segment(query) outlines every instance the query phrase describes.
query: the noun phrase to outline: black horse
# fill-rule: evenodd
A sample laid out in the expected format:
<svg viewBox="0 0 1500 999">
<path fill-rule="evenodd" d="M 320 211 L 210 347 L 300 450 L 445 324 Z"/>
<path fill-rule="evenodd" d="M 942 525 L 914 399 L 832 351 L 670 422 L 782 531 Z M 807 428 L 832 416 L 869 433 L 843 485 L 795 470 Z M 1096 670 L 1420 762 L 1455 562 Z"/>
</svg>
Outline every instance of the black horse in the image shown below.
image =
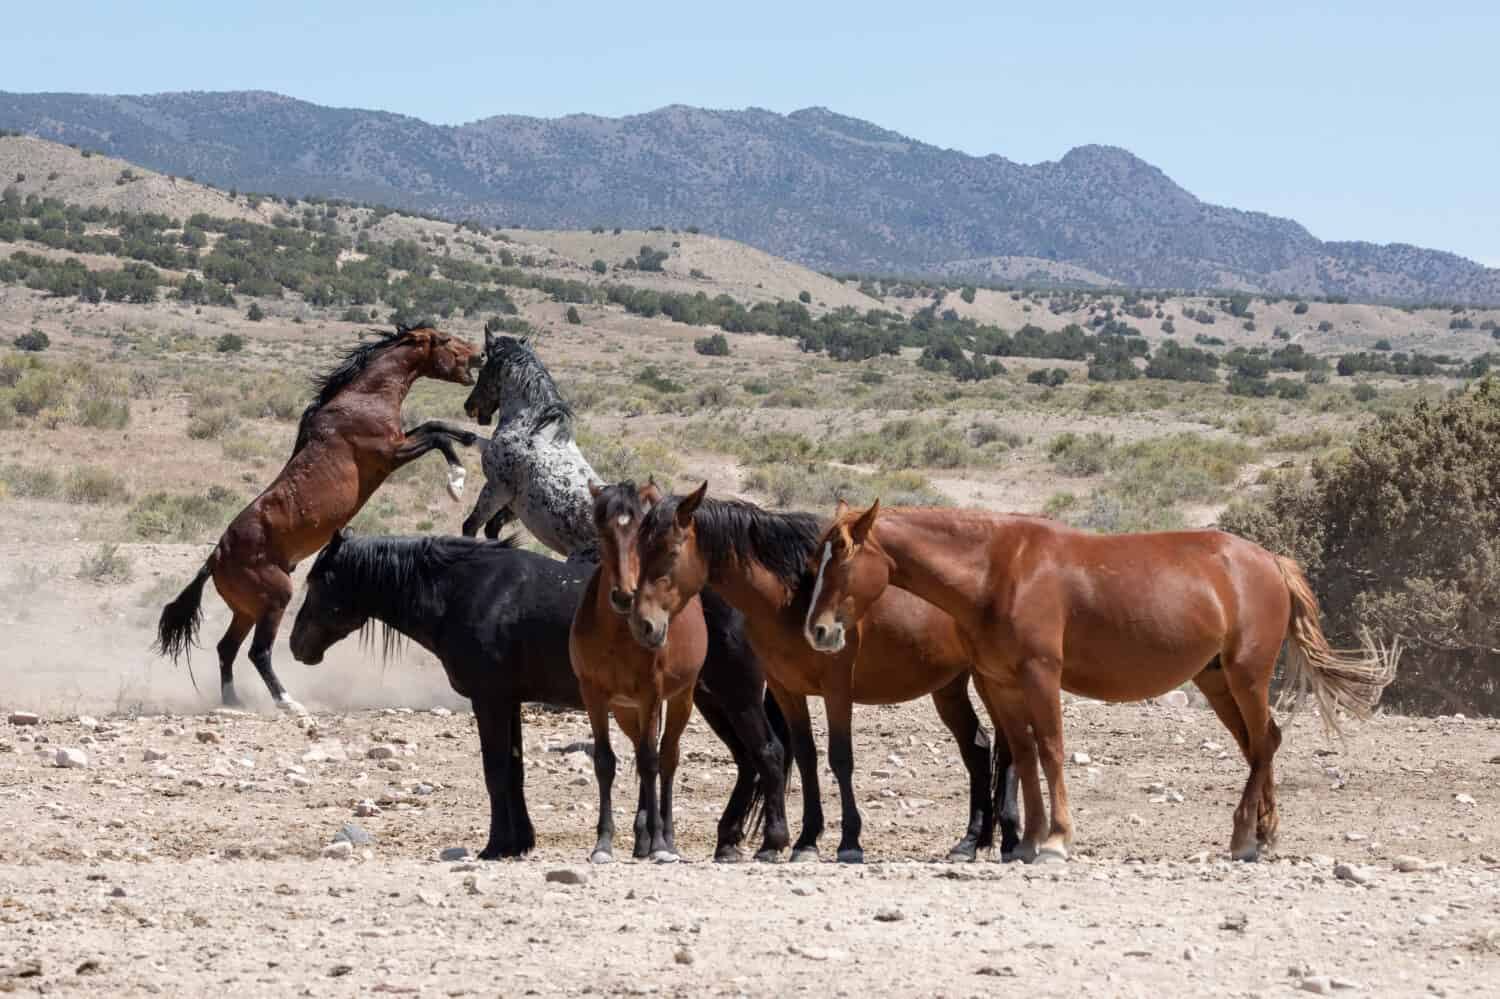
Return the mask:
<svg viewBox="0 0 1500 999">
<path fill-rule="evenodd" d="M 471 700 L 477 721 L 491 815 L 489 838 L 480 858 L 523 856 L 536 844 L 525 802 L 520 707 L 523 702 L 581 709 L 579 686 L 569 660 L 568 641 L 572 618 L 596 564 L 584 559 L 562 562 L 516 548 L 513 539 L 480 541 L 459 537 L 352 537 L 342 530 L 319 555 L 309 574 L 305 598 L 291 634 L 290 648 L 297 661 L 316 665 L 329 647 L 373 621 L 383 624 L 387 651 L 398 632 L 423 646 L 441 661 L 454 691 Z M 767 839 L 757 857 L 775 858 L 774 841 L 785 842 L 786 725 L 773 699 L 765 694 L 760 668 L 746 642 L 739 614 L 722 601 L 704 596 L 710 646 L 694 699 L 696 708 L 732 753 L 739 775 L 718 827 L 717 860 L 737 860 L 747 818 L 761 810 Z M 637 816 L 636 833 L 641 834 L 644 816 Z"/>
</svg>

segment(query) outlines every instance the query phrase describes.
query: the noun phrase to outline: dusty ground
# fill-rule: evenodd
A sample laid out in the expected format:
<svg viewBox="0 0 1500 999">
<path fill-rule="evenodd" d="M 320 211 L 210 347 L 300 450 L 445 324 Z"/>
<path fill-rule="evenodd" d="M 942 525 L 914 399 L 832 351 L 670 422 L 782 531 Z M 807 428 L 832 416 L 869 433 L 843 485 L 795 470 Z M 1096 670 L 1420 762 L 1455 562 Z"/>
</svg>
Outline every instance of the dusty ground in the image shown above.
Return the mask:
<svg viewBox="0 0 1500 999">
<path fill-rule="evenodd" d="M 707 863 L 731 772 L 727 756 L 699 722 L 691 728 L 680 781 L 679 867 L 630 862 L 588 869 L 596 800 L 581 715 L 532 713 L 525 736 L 531 806 L 541 846 L 530 860 L 489 864 L 439 861 L 444 847 L 481 847 L 487 815 L 471 716 L 412 707 L 315 715 L 307 728 L 288 717 L 214 713 L 47 719 L 34 727 L 0 723 L 0 986 L 17 991 L 251 995 L 664 993 L 671 994 L 967 994 L 1278 995 L 1305 988 L 1375 995 L 1491 995 L 1500 970 L 1500 723 L 1383 718 L 1359 728 L 1345 748 L 1324 742 L 1312 717 L 1298 718 L 1278 759 L 1283 840 L 1270 863 L 1236 867 L 1221 859 L 1244 771 L 1211 713 L 1193 708 L 1072 704 L 1066 709 L 1070 747 L 1093 760 L 1070 768 L 1081 856 L 1067 866 L 938 863 L 964 822 L 961 765 L 929 706 L 861 710 L 857 716 L 857 791 L 866 820 L 867 866 Z M 322 859 L 321 849 L 351 820 L 377 839 L 363 859 Z M 89 766 L 66 770 L 52 765 L 59 746 L 84 750 Z M 566 865 L 589 875 L 583 886 L 548 883 L 546 873 Z M 1401 874 L 1392 862 L 1417 855 L 1429 869 Z M 1335 876 L 1335 862 L 1353 865 L 1362 885 Z M 360 800 L 376 801 L 381 815 L 354 818 Z M 395 747 L 393 759 L 366 758 L 375 745 Z"/>
</svg>

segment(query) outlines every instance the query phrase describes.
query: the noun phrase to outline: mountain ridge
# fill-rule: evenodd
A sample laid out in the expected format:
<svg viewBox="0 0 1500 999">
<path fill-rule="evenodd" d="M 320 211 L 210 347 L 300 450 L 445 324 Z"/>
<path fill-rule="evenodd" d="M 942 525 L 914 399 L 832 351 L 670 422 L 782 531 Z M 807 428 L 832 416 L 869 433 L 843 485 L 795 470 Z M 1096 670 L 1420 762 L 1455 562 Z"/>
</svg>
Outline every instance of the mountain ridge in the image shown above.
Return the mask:
<svg viewBox="0 0 1500 999">
<path fill-rule="evenodd" d="M 1118 146 L 1080 144 L 1057 159 L 1024 165 L 997 154 L 978 156 L 936 146 L 817 105 L 782 114 L 764 109 L 714 110 L 678 104 L 619 118 L 580 114 L 551 118 L 501 114 L 457 125 L 439 125 L 392 112 L 326 107 L 268 91 L 183 91 L 151 95 L 0 94 L 0 126 L 105 151 L 148 167 L 248 190 L 364 199 L 495 225 L 555 228 L 697 226 L 823 270 L 987 277 L 1043 260 L 1062 272 L 1129 286 L 1345 296 L 1365 300 L 1500 302 L 1500 272 L 1451 253 L 1402 244 L 1318 240 L 1295 220 L 1206 203 L 1173 181 L 1165 171 Z"/>
</svg>

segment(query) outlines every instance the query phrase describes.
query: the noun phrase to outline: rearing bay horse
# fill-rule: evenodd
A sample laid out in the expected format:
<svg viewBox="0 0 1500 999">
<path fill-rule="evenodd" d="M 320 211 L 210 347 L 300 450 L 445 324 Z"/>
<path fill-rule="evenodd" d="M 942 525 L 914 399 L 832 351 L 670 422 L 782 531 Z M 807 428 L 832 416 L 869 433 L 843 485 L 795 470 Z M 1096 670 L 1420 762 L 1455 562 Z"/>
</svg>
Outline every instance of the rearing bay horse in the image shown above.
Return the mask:
<svg viewBox="0 0 1500 999">
<path fill-rule="evenodd" d="M 233 661 L 253 627 L 250 657 L 279 708 L 298 709 L 271 668 L 271 648 L 293 591 L 291 575 L 299 561 L 317 551 L 356 515 L 375 490 L 398 468 L 436 448 L 446 456 L 450 469 L 450 490 L 457 497 L 462 487 L 462 469 L 453 444 L 472 445 L 477 435 L 453 424 L 433 420 L 403 432 L 400 407 L 416 379 L 424 377 L 468 385 L 483 356 L 473 345 L 426 325 L 404 327 L 351 350 L 337 367 L 318 381 L 318 395 L 301 416 L 294 452 L 273 482 L 234 518 L 193 580 L 160 614 L 156 650 L 177 660 L 197 641 L 203 587 L 210 577 L 234 616 L 218 647 L 223 704 L 239 704 L 233 684 Z"/>
<path fill-rule="evenodd" d="M 1191 679 L 1197 684 L 1246 756 L 1251 771 L 1234 817 L 1231 856 L 1253 861 L 1278 832 L 1272 761 L 1282 738 L 1269 706 L 1269 688 L 1280 648 L 1288 642 L 1287 692 L 1315 694 L 1324 724 L 1336 732 L 1340 710 L 1365 718 L 1394 674 L 1400 648 L 1385 649 L 1367 638 L 1360 654 L 1334 652 L 1321 631 L 1317 601 L 1297 563 L 1216 529 L 1100 536 L 1043 518 L 963 510 L 895 509 L 882 513 L 878 503 L 858 513 L 841 503 L 818 548 L 816 590 L 806 618 L 806 640 L 817 650 L 837 654 L 849 632 L 890 585 L 910 591 L 949 612 L 975 648 L 977 677 L 988 704 L 997 709 L 1022 782 L 1025 804 L 1024 853 L 1065 860 L 1073 831 L 1064 779 L 1060 689 L 1105 701 L 1133 701 L 1162 694 Z M 1038 754 L 1050 787 L 1051 823 L 1047 825 L 1037 771 Z"/>
</svg>

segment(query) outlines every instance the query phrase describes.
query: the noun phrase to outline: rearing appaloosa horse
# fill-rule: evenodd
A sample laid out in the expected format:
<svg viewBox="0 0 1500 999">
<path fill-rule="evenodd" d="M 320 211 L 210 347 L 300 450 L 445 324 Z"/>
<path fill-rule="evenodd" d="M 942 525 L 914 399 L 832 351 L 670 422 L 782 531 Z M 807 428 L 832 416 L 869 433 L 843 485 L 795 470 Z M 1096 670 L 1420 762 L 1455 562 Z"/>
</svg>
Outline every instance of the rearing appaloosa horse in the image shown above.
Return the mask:
<svg viewBox="0 0 1500 999">
<path fill-rule="evenodd" d="M 401 426 L 401 405 L 416 379 L 426 377 L 467 385 L 483 356 L 473 345 L 426 325 L 398 328 L 350 351 L 336 368 L 318 381 L 318 395 L 302 414 L 293 453 L 274 481 L 233 520 L 186 589 L 163 609 L 158 626 L 157 651 L 177 660 L 197 642 L 203 586 L 210 577 L 234 615 L 218 646 L 223 704 L 239 704 L 233 685 L 233 661 L 253 626 L 255 633 L 249 656 L 280 709 L 299 709 L 271 668 L 271 648 L 293 590 L 291 574 L 300 560 L 316 552 L 356 515 L 372 494 L 396 469 L 434 449 L 443 452 L 450 466 L 450 490 L 457 498 L 462 488 L 462 467 L 452 445 L 473 445 L 477 435 L 454 424 L 431 420 L 405 432 Z"/>
</svg>

